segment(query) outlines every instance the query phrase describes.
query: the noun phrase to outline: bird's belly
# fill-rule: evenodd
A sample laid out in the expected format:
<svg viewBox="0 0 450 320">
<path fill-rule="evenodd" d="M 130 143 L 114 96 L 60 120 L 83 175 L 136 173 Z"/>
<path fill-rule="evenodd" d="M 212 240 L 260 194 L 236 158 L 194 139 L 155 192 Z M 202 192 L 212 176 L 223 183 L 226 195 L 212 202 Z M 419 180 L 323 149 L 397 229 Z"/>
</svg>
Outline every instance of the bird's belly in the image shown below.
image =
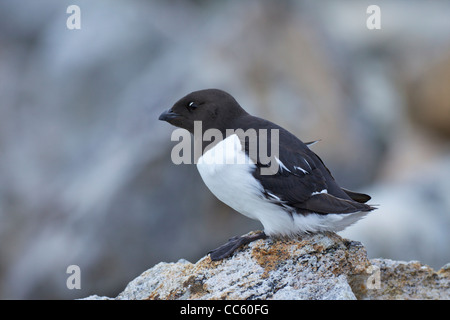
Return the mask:
<svg viewBox="0 0 450 320">
<path fill-rule="evenodd" d="M 198 170 L 205 184 L 217 198 L 237 211 L 253 219 L 258 219 L 254 209 L 251 203 L 257 199 L 261 201 L 262 188 L 261 184 L 251 175 L 255 167 L 255 163 L 241 150 L 241 145 L 239 139 L 236 135 L 232 135 L 221 142 L 211 149 L 205 152 L 199 159 L 197 165 Z"/>
<path fill-rule="evenodd" d="M 273 235 L 287 235 L 298 234 L 297 228 L 291 216 L 279 206 L 264 199 L 262 191 L 262 187 L 256 179 L 254 179 L 249 170 L 250 166 L 240 165 L 232 165 L 230 164 L 221 166 L 209 165 L 198 163 L 197 167 L 204 182 L 213 194 L 220 200 L 238 212 L 252 219 L 258 220 L 263 224 L 265 233 L 270 236 Z"/>
<path fill-rule="evenodd" d="M 247 168 L 243 168 L 243 165 L 226 165 L 220 168 L 215 167 L 213 168 L 209 165 L 197 164 L 197 167 L 204 182 L 213 194 L 220 200 L 242 214 L 253 219 L 258 219 L 253 202 L 257 199 L 261 201 L 262 199 L 259 198 L 256 193 L 258 191 L 257 186 L 245 180 L 245 175 L 248 174 Z"/>
<path fill-rule="evenodd" d="M 258 220 L 262 223 L 267 234 L 293 233 L 294 226 L 292 217 L 279 206 L 268 201 L 263 196 L 263 188 L 259 181 L 254 178 L 252 173 L 256 166 L 255 164 L 242 150 L 240 142 L 236 135 L 232 135 L 203 154 L 199 159 L 197 165 L 198 170 L 205 184 L 217 198 L 240 213 L 252 219 Z"/>
</svg>

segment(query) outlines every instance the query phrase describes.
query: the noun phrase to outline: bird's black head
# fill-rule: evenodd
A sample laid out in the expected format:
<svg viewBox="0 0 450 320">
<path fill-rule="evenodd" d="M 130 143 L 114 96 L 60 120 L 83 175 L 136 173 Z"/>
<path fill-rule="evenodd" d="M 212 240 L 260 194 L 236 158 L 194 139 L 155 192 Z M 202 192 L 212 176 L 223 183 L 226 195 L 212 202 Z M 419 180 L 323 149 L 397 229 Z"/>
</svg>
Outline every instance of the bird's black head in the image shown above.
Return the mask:
<svg viewBox="0 0 450 320">
<path fill-rule="evenodd" d="M 202 129 L 205 130 L 213 128 L 224 130 L 229 127 L 229 122 L 234 119 L 246 113 L 231 95 L 221 90 L 215 89 L 207 89 L 190 93 L 176 102 L 172 108 L 164 112 L 160 115 L 159 120 L 166 121 L 175 126 L 186 129 L 192 133 L 194 132 L 194 121 L 202 121 Z"/>
</svg>

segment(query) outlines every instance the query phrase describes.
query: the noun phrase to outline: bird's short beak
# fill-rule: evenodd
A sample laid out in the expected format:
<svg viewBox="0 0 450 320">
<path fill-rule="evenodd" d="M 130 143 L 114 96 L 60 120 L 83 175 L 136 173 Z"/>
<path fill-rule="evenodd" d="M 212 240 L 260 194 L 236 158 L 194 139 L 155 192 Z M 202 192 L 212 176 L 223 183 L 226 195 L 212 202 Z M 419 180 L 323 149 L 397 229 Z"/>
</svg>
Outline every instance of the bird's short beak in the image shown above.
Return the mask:
<svg viewBox="0 0 450 320">
<path fill-rule="evenodd" d="M 166 111 L 165 111 L 159 116 L 159 120 L 170 122 L 170 120 L 172 120 L 178 118 L 180 115 L 174 112 L 170 109 Z"/>
</svg>

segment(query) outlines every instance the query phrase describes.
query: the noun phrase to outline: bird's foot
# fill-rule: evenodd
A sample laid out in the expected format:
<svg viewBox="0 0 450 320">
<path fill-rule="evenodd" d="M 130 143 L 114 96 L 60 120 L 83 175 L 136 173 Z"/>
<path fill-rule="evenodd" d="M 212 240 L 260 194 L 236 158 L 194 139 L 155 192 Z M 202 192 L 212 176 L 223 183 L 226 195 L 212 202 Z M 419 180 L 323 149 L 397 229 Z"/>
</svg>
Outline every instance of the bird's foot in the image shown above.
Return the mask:
<svg viewBox="0 0 450 320">
<path fill-rule="evenodd" d="M 266 239 L 267 235 L 263 232 L 260 232 L 255 234 L 246 236 L 237 237 L 230 238 L 227 243 L 209 252 L 211 260 L 216 261 L 223 259 L 232 255 L 235 250 L 244 245 L 259 239 Z"/>
</svg>

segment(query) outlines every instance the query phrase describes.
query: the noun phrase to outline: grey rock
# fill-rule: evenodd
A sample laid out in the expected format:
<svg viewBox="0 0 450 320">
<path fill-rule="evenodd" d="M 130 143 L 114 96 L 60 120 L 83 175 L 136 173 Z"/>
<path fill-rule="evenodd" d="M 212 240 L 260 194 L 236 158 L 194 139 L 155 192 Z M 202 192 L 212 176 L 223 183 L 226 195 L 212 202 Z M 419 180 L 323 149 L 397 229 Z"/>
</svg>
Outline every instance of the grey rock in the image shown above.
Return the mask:
<svg viewBox="0 0 450 320">
<path fill-rule="evenodd" d="M 296 240 L 259 240 L 238 251 L 230 258 L 214 263 L 207 255 L 194 264 L 182 259 L 176 263 L 159 263 L 130 282 L 116 298 L 120 300 L 163 299 L 273 299 L 279 300 L 296 299 L 346 300 L 363 299 L 449 299 L 450 274 L 448 266 L 437 272 L 415 261 L 409 263 L 382 259 L 369 260 L 364 247 L 358 242 L 346 240 L 333 233 L 307 235 Z M 105 299 L 105 297 L 92 296 L 85 299 Z"/>
<path fill-rule="evenodd" d="M 363 299 L 423 299 L 446 300 L 450 299 L 450 271 L 447 264 L 437 272 L 428 266 L 424 265 L 417 261 L 403 262 L 405 261 L 396 261 L 388 259 L 372 259 L 371 262 L 379 271 L 381 276 L 380 281 L 380 288 L 377 290 L 367 290 L 363 292 L 358 292 Z"/>
</svg>

